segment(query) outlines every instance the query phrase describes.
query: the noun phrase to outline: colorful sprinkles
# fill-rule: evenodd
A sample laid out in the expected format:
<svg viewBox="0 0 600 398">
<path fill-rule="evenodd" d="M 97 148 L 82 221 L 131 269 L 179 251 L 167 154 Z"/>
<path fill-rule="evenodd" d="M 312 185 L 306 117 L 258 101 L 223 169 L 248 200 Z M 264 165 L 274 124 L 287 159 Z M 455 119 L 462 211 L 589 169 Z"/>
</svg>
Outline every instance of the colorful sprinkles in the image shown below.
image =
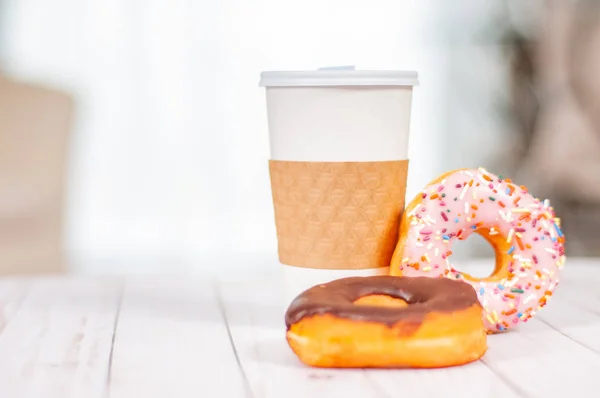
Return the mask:
<svg viewBox="0 0 600 398">
<path fill-rule="evenodd" d="M 484 322 L 490 331 L 506 330 L 533 317 L 538 310 L 546 305 L 559 281 L 559 274 L 565 263 L 564 235 L 560 227 L 560 222 L 548 200 L 541 201 L 532 196 L 524 186 L 519 186 L 501 176 L 496 177 L 483 168 L 460 170 L 450 174 L 440 182 L 428 186 L 420 195 L 421 201 L 407 213 L 410 224 L 402 260 L 399 267 L 403 275 L 409 276 L 426 275 L 461 279 L 473 285 L 484 308 Z M 499 281 L 464 279 L 462 273 L 451 264 L 452 247 L 453 241 L 467 239 L 473 232 L 486 234 L 503 249 L 506 266 Z"/>
</svg>

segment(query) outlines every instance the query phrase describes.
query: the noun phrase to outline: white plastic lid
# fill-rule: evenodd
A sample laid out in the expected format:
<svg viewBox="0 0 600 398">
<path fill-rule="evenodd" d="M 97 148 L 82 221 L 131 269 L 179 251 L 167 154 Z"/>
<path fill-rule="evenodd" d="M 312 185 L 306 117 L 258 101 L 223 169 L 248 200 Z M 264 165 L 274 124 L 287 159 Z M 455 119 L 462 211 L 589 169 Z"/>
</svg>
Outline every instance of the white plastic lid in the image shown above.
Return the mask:
<svg viewBox="0 0 600 398">
<path fill-rule="evenodd" d="M 336 86 L 413 86 L 418 85 L 418 73 L 414 71 L 370 70 L 357 70 L 352 66 L 344 66 L 342 67 L 336 67 L 322 68 L 312 71 L 270 71 L 262 72 L 259 86 L 264 87 L 277 87 Z"/>
</svg>

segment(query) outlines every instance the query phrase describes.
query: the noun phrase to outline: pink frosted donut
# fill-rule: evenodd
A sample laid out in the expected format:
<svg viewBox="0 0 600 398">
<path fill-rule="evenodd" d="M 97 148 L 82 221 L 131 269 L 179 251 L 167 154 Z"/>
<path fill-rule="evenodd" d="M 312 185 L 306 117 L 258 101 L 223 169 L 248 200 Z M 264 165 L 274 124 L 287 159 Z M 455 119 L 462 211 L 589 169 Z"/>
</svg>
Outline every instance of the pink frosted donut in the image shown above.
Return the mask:
<svg viewBox="0 0 600 398">
<path fill-rule="evenodd" d="M 564 237 L 553 209 L 547 200 L 542 202 L 528 193 L 527 189 L 479 168 L 457 170 L 444 174 L 433 181 L 407 205 L 403 215 L 398 242 L 391 263 L 391 275 L 445 277 L 462 280 L 474 286 L 484 310 L 484 322 L 489 332 L 506 330 L 533 317 L 538 310 L 544 306 L 559 282 L 559 274 L 565 263 Z M 476 278 L 457 270 L 452 263 L 452 246 L 455 241 L 467 239 L 474 232 L 480 234 L 492 245 L 496 254 L 496 265 L 493 273 L 487 278 Z"/>
</svg>

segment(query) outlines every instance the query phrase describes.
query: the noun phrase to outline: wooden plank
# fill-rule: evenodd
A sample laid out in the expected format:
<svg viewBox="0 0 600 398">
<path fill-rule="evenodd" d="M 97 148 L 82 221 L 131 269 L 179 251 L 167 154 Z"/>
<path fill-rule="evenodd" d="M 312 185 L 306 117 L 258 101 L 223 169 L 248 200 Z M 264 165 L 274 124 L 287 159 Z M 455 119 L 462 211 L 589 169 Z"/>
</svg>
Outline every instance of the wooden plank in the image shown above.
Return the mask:
<svg viewBox="0 0 600 398">
<path fill-rule="evenodd" d="M 151 397 L 208 397 L 212 396 L 237 397 L 247 396 L 248 392 L 228 336 L 228 331 L 211 284 L 200 279 L 175 277 L 137 277 L 127 281 L 115 337 L 109 387 L 111 398 Z"/>
<path fill-rule="evenodd" d="M 430 397 L 447 396 L 474 397 L 520 397 L 519 392 L 508 385 L 481 361 L 471 364 L 453 368 L 439 369 L 405 370 L 364 370 L 365 375 L 382 395 L 386 397 L 407 396 L 423 398 Z"/>
<path fill-rule="evenodd" d="M 579 307 L 589 312 L 600 316 L 600 291 L 595 291 L 587 290 L 583 287 L 580 289 L 563 289 L 559 293 L 564 301 L 569 303 L 573 306 Z"/>
<path fill-rule="evenodd" d="M 561 273 L 561 285 L 575 287 L 579 289 L 583 288 L 587 290 L 597 290 L 598 285 L 600 282 L 600 261 L 593 261 L 571 260 L 567 259 L 566 264 Z"/>
<path fill-rule="evenodd" d="M 600 283 L 600 265 L 597 261 L 577 260 L 567 261 L 567 265 L 562 272 L 561 283 L 547 306 L 540 310 L 535 318 L 512 332 L 490 336 L 488 340 L 490 348 L 483 361 L 506 381 L 518 390 L 531 397 L 558 396 L 571 393 L 578 390 L 591 390 L 600 388 L 600 381 L 592 375 L 600 366 L 598 351 L 600 326 L 597 319 L 600 314 L 600 295 L 597 290 Z M 465 263 L 465 268 L 469 271 L 485 265 L 480 261 Z"/>
<path fill-rule="evenodd" d="M 447 394 L 458 397 L 471 397 L 475 398 L 484 397 L 519 397 L 519 390 L 505 382 L 481 360 L 471 364 L 450 368 L 437 369 L 405 370 L 400 371 L 394 370 L 369 370 L 367 374 L 369 378 L 375 381 L 386 392 L 386 396 L 435 397 Z"/>
<path fill-rule="evenodd" d="M 460 397 L 503 396 L 545 397 L 571 394 L 579 389 L 599 390 L 600 382 L 594 372 L 600 368 L 600 314 L 591 311 L 599 302 L 597 272 L 574 266 L 548 304 L 537 316 L 514 332 L 489 337 L 489 349 L 481 362 L 461 367 L 433 370 L 337 370 L 308 368 L 299 362 L 288 347 L 284 337 L 283 315 L 285 310 L 277 274 L 258 275 L 251 279 L 234 280 L 228 275 L 226 283 L 218 284 L 219 302 L 210 281 L 192 278 L 138 277 L 128 282 L 114 340 L 112 369 L 109 373 L 111 346 L 121 291 L 120 280 L 82 278 L 0 279 L 0 396 L 89 397 L 111 396 L 116 398 L 138 396 L 151 397 L 242 396 L 261 397 L 286 396 L 367 396 L 371 397 L 412 396 L 440 396 L 451 393 Z"/>
<path fill-rule="evenodd" d="M 556 300 L 552 300 L 543 310 L 538 313 L 539 319 L 554 329 L 587 348 L 600 354 L 600 316 L 578 305 L 573 305 L 559 296 Z"/>
<path fill-rule="evenodd" d="M 594 273 L 590 272 L 587 277 L 582 274 L 578 282 L 566 282 L 556 290 L 553 298 L 543 310 L 539 312 L 539 318 L 554 329 L 600 355 L 600 294 L 598 290 L 600 283 L 600 278 L 594 279 Z"/>
<path fill-rule="evenodd" d="M 105 396 L 107 375 L 111 344 L 119 297 L 119 285 L 117 281 L 104 279 L 79 279 L 48 278 L 32 280 L 29 294 L 0 336 L 0 383 L 2 396 L 15 397 L 75 398 L 80 397 L 92 398 Z"/>
<path fill-rule="evenodd" d="M 253 396 L 263 398 L 272 397 L 349 396 L 383 397 L 364 376 L 363 370 L 351 370 L 345 371 L 309 369 L 301 365 L 289 349 L 285 340 L 283 317 L 284 309 L 277 301 L 279 284 L 270 279 L 260 281 L 256 280 L 236 282 L 220 283 L 219 288 L 230 330 L 242 365 L 249 381 Z"/>
<path fill-rule="evenodd" d="M 489 337 L 490 349 L 483 360 L 499 375 L 530 397 L 540 397 L 572 395 L 574 391 L 597 391 L 600 387 L 600 379 L 593 376 L 600 367 L 600 356 L 539 320 L 534 318 L 514 331 Z"/>
<path fill-rule="evenodd" d="M 600 285 L 600 272 L 589 268 L 585 269 L 577 268 L 570 271 L 557 288 L 553 296 L 553 300 L 549 301 L 548 307 L 550 307 L 550 303 L 556 301 L 562 301 L 571 306 L 576 307 L 596 315 L 600 317 L 600 292 L 598 288 Z"/>
<path fill-rule="evenodd" d="M 556 290 L 548 305 L 538 312 L 538 319 L 559 332 L 583 346 L 593 351 L 600 353 L 600 305 L 600 293 L 597 292 L 600 285 L 600 264 L 593 261 L 575 260 L 564 269 L 561 283 Z"/>
<path fill-rule="evenodd" d="M 273 276 L 262 280 L 220 282 L 220 291 L 233 338 L 255 397 L 280 397 L 337 396 L 356 397 L 360 396 L 377 397 L 405 396 L 418 397 L 430 397 L 451 391 L 461 397 L 513 397 L 519 396 L 483 363 L 479 362 L 460 367 L 431 370 L 343 370 L 310 368 L 299 362 L 287 345 L 283 317 L 285 307 L 278 301 L 282 296 L 276 287 L 281 285 Z"/>
<path fill-rule="evenodd" d="M 16 314 L 29 290 L 29 285 L 26 279 L 16 278 L 5 278 L 0 279 L 0 336 L 11 320 Z"/>
</svg>

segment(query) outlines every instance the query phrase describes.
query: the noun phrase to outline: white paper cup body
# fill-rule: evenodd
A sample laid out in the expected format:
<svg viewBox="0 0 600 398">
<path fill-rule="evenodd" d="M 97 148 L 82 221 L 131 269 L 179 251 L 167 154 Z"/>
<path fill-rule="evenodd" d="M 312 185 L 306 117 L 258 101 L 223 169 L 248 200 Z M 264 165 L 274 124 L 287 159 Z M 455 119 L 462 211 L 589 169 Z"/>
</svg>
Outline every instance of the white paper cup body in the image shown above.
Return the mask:
<svg viewBox="0 0 600 398">
<path fill-rule="evenodd" d="M 407 160 L 413 91 L 413 86 L 418 84 L 416 72 L 389 71 L 385 72 L 345 71 L 318 71 L 312 72 L 263 72 L 260 86 L 266 87 L 266 98 L 271 160 L 311 162 L 370 162 Z M 296 267 L 282 264 L 285 296 L 288 302 L 309 287 L 343 277 L 388 274 L 388 267 L 356 270 L 337 270 Z"/>
<path fill-rule="evenodd" d="M 300 161 L 345 162 L 404 160 L 408 158 L 408 150 L 413 88 L 412 86 L 334 86 L 302 87 L 266 87 L 266 96 L 271 160 Z"/>
</svg>

